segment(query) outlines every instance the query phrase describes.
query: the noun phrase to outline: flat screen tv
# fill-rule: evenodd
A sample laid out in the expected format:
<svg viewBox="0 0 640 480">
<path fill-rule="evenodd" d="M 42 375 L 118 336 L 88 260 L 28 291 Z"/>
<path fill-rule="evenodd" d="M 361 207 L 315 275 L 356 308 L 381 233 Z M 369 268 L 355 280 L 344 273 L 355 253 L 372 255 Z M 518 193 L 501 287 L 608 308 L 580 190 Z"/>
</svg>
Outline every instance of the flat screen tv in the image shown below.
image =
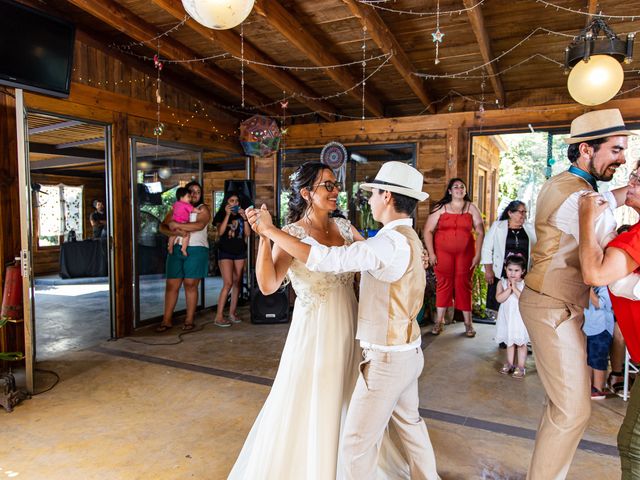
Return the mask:
<svg viewBox="0 0 640 480">
<path fill-rule="evenodd" d="M 75 26 L 66 20 L 53 17 L 10 0 L 0 0 L 0 84 L 59 97 L 68 97 L 70 88 L 75 34 Z"/>
</svg>

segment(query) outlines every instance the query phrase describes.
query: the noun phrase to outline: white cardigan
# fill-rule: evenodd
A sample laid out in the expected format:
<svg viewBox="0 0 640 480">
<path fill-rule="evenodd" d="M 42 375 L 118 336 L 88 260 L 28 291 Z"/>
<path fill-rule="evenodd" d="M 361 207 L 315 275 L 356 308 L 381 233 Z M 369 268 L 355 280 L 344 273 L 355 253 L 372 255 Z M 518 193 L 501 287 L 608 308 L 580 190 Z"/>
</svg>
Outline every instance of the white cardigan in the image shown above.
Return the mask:
<svg viewBox="0 0 640 480">
<path fill-rule="evenodd" d="M 500 276 L 503 268 L 505 253 L 506 242 L 508 231 L 508 220 L 500 220 L 493 223 L 484 238 L 481 254 L 481 265 L 493 264 L 493 273 L 498 277 Z M 528 255 L 529 267 L 531 262 L 531 249 L 536 241 L 535 231 L 531 223 L 525 222 L 523 227 L 529 239 L 528 247 L 529 247 Z"/>
</svg>

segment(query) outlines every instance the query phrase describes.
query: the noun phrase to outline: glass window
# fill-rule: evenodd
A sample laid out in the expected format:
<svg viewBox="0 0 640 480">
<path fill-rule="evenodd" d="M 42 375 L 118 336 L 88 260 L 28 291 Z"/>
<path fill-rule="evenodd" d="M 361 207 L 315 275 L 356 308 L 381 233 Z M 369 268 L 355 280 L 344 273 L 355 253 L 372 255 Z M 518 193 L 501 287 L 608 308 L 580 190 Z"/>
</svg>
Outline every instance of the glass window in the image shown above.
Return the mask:
<svg viewBox="0 0 640 480">
<path fill-rule="evenodd" d="M 58 185 L 39 185 L 35 190 L 37 196 L 36 205 L 38 209 L 38 247 L 59 246 L 70 231 L 74 231 L 77 239 L 83 239 L 83 186 L 68 186 L 60 184 Z"/>
</svg>

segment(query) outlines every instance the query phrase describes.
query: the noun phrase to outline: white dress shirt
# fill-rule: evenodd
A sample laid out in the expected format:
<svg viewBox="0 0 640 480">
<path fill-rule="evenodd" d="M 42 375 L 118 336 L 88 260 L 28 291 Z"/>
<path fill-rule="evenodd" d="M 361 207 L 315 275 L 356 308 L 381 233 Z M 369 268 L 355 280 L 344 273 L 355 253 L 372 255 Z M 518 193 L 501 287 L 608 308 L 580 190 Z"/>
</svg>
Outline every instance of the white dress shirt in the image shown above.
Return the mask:
<svg viewBox="0 0 640 480">
<path fill-rule="evenodd" d="M 563 232 L 573 236 L 579 244 L 579 212 L 578 203 L 581 195 L 589 190 L 575 192 L 566 199 L 561 206 L 549 219 L 549 223 Z M 615 196 L 610 192 L 603 192 L 600 194 L 608 203 L 608 208 L 597 217 L 595 224 L 595 229 L 596 239 L 602 248 L 606 247 L 609 241 L 616 237 L 616 233 L 617 223 L 614 216 L 614 211 L 617 206 Z"/>
<path fill-rule="evenodd" d="M 373 237 L 341 247 L 329 247 L 315 243 L 311 244 L 311 249 L 306 264 L 307 268 L 312 271 L 343 273 L 348 272 L 359 272 L 366 271 L 378 280 L 391 283 L 401 278 L 409 266 L 411 255 L 410 246 L 405 236 L 392 229 L 402 225 L 412 227 L 414 221 L 410 218 L 403 218 L 388 223 Z M 421 346 L 421 336 L 415 341 L 410 344 L 393 346 L 371 344 L 360 341 L 361 348 L 384 352 L 407 351 Z"/>
<path fill-rule="evenodd" d="M 392 229 L 401 225 L 412 227 L 412 218 L 393 220 L 379 230 L 376 236 L 347 246 L 337 247 L 329 247 L 318 244 L 311 245 L 311 249 L 306 263 L 307 268 L 312 271 L 341 273 L 367 271 L 378 280 L 391 283 L 402 277 L 409 266 L 411 252 L 409 244 L 404 236 Z"/>
</svg>

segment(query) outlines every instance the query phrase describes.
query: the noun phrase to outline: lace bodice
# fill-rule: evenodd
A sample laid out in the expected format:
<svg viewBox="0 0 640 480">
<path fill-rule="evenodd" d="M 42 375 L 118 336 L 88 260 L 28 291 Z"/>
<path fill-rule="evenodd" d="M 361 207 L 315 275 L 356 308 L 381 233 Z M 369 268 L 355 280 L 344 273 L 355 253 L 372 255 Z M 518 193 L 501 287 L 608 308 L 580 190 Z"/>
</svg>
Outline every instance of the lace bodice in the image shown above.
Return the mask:
<svg viewBox="0 0 640 480">
<path fill-rule="evenodd" d="M 327 297 L 328 292 L 333 289 L 352 285 L 354 273 L 344 273 L 340 274 L 310 271 L 303 262 L 294 258 L 287 274 L 296 293 L 298 301 L 304 306 L 311 306 L 325 301 Z M 340 218 L 334 218 L 333 220 L 338 227 L 340 234 L 345 239 L 345 245 L 349 245 L 354 242 L 350 221 Z M 309 237 L 305 229 L 296 225 L 290 224 L 283 227 L 282 230 L 302 240 L 308 237 L 306 243 L 313 245 L 319 244 L 313 237 Z"/>
</svg>

